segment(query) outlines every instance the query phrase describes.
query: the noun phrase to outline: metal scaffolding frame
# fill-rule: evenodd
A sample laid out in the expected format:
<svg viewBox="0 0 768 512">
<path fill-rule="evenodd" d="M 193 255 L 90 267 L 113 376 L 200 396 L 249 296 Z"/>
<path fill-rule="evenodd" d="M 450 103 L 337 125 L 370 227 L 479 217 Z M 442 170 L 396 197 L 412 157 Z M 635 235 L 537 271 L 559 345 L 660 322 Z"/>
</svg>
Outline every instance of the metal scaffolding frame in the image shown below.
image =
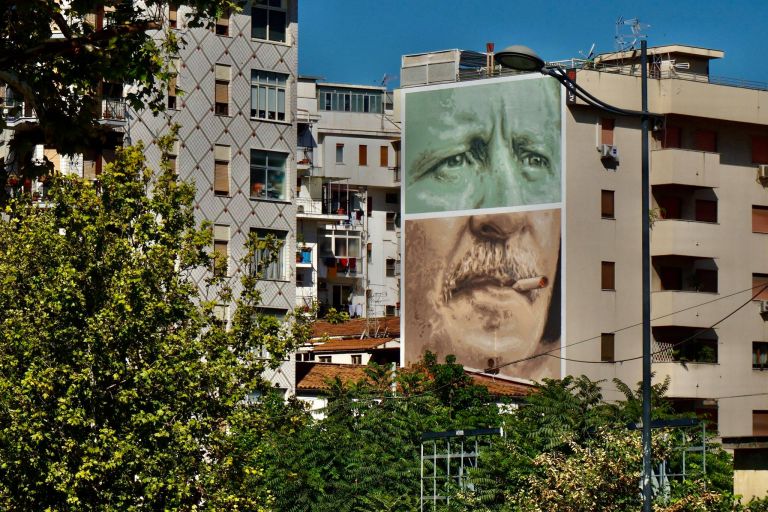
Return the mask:
<svg viewBox="0 0 768 512">
<path fill-rule="evenodd" d="M 492 438 L 504 435 L 502 427 L 470 430 L 455 430 L 440 432 L 427 432 L 422 435 L 421 444 L 420 479 L 420 511 L 424 512 L 431 502 L 431 510 L 436 512 L 439 502 L 450 504 L 450 493 L 457 490 L 474 490 L 474 486 L 467 480 L 467 470 L 478 467 L 478 461 L 480 449 L 483 445 L 490 445 Z"/>
</svg>

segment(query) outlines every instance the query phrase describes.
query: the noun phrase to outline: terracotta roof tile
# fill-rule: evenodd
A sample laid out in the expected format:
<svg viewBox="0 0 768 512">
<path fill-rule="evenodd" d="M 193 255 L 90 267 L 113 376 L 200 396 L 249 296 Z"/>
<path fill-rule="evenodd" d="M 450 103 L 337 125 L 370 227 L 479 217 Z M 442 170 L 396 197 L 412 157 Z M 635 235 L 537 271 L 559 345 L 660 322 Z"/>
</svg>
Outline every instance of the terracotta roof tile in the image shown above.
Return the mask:
<svg viewBox="0 0 768 512">
<path fill-rule="evenodd" d="M 327 384 L 338 376 L 343 383 L 357 382 L 366 378 L 365 365 L 357 365 L 322 363 L 300 363 L 308 369 L 305 375 L 297 380 L 296 389 L 306 391 L 327 391 L 331 387 Z M 484 374 L 476 374 L 467 372 L 475 384 L 487 387 L 489 392 L 492 396 L 505 397 L 524 397 L 530 395 L 536 389 L 535 385 Z"/>
<path fill-rule="evenodd" d="M 346 322 L 338 324 L 331 324 L 321 319 L 313 324 L 313 329 L 312 336 L 316 338 L 325 336 L 334 337 L 359 337 L 367 328 L 369 324 L 374 332 L 368 333 L 369 336 L 375 335 L 378 328 L 378 334 L 396 337 L 400 335 L 400 317 L 382 317 L 369 319 L 362 318 L 352 319 Z"/>
<path fill-rule="evenodd" d="M 327 382 L 334 379 L 338 376 L 343 383 L 356 382 L 366 377 L 364 370 L 366 366 L 358 365 L 346 365 L 326 363 L 314 363 L 309 367 L 309 371 L 296 383 L 296 390 L 319 391 L 325 391 L 331 388 Z"/>
</svg>

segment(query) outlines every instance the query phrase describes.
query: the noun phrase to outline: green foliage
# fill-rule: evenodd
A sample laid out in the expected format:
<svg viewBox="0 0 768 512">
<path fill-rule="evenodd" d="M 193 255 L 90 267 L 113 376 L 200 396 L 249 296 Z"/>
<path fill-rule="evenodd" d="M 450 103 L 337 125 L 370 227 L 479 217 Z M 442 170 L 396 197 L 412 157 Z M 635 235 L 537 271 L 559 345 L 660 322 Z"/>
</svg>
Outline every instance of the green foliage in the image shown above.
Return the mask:
<svg viewBox="0 0 768 512">
<path fill-rule="evenodd" d="M 161 31 L 169 2 L 164 0 L 144 0 L 146 9 L 139 8 L 138 2 L 115 0 L 72 0 L 64 3 L 54 0 L 10 0 L 0 3 L 0 82 L 8 85 L 16 99 L 23 101 L 35 110 L 40 123 L 22 123 L 16 126 L 12 146 L 15 150 L 17 170 L 27 175 L 36 175 L 52 170 L 28 165 L 34 144 L 41 144 L 58 149 L 60 154 L 73 154 L 102 145 L 110 136 L 99 124 L 93 112 L 101 113 L 102 83 L 133 85 L 126 98 L 134 110 L 147 107 L 156 112 L 164 108 L 164 94 L 168 82 L 175 72 L 168 66 L 183 42 L 174 30 Z M 209 25 L 225 11 L 238 11 L 240 2 L 236 0 L 190 0 L 182 3 L 191 8 L 184 24 L 191 27 Z M 94 14 L 105 7 L 114 9 L 108 16 L 108 22 L 99 27 Z M 3 115 L 0 119 L 0 130 L 7 126 Z M 14 106 L 9 113 L 17 116 L 19 107 Z M 7 176 L 3 173 L 0 183 L 5 183 Z"/>
<path fill-rule="evenodd" d="M 331 307 L 326 311 L 325 319 L 328 323 L 333 324 L 339 324 L 344 323 L 350 320 L 349 314 L 346 312 L 338 312 L 335 308 Z"/>
<path fill-rule="evenodd" d="M 307 332 L 300 317 L 293 327 L 261 329 L 254 319 L 259 297 L 247 275 L 243 295 L 230 301 L 237 311 L 229 330 L 212 315 L 213 304 L 227 297 L 199 303 L 197 286 L 189 277 L 195 269 L 210 264 L 211 229 L 195 229 L 192 205 L 194 188 L 179 181 L 165 159 L 156 176 L 145 165 L 141 146 L 118 149 L 116 161 L 102 173 L 100 190 L 77 178 L 57 178 L 52 185 L 52 208 L 39 208 L 18 200 L 10 202 L 0 223 L 0 284 L 0 510 L 177 510 L 225 503 L 234 506 L 238 493 L 222 484 L 232 471 L 252 477 L 251 466 L 239 463 L 231 470 L 238 453 L 227 428 L 240 429 L 258 420 L 243 400 L 249 390 L 257 389 L 266 363 L 260 356 L 265 351 L 280 357 L 300 342 L 292 334 Z"/>
</svg>

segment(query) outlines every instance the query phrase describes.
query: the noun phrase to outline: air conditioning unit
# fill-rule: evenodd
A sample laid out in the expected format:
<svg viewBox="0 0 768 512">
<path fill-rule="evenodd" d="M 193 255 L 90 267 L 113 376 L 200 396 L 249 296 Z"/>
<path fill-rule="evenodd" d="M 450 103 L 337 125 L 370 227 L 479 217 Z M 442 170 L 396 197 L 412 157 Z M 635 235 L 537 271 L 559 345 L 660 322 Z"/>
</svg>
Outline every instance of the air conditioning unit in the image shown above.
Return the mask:
<svg viewBox="0 0 768 512">
<path fill-rule="evenodd" d="M 761 180 L 768 180 L 768 164 L 760 164 L 758 167 L 758 179 Z"/>
<path fill-rule="evenodd" d="M 603 144 L 600 146 L 601 158 L 610 158 L 618 161 L 619 155 L 618 149 L 616 146 L 608 144 Z"/>
<path fill-rule="evenodd" d="M 763 314 L 768 314 L 768 300 L 764 300 L 760 301 L 760 313 Z"/>
</svg>

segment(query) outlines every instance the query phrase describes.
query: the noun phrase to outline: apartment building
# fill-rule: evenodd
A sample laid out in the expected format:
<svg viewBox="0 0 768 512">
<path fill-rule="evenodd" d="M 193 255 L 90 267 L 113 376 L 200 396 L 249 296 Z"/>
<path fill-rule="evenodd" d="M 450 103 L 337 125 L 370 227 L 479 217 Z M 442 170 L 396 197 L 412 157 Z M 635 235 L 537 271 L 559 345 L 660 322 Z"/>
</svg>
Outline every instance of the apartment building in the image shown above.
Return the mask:
<svg viewBox="0 0 768 512">
<path fill-rule="evenodd" d="M 715 60 L 725 57 L 722 51 L 676 45 L 649 48 L 649 110 L 663 117 L 652 132 L 650 154 L 652 213 L 651 254 L 652 272 L 652 330 L 654 383 L 670 378 L 669 396 L 678 410 L 694 412 L 716 424 L 721 436 L 733 439 L 768 436 L 768 302 L 768 202 L 768 116 L 764 107 L 768 102 L 768 85 L 716 78 L 709 72 Z M 562 136 L 563 182 L 560 270 L 562 295 L 560 351 L 549 352 L 560 359 L 560 374 L 583 374 L 602 381 L 607 399 L 623 398 L 612 381 L 615 377 L 634 387 L 641 379 L 641 156 L 639 119 L 611 115 L 563 94 Z M 601 100 L 625 109 L 641 110 L 641 87 L 639 50 L 597 56 L 594 62 L 567 61 L 559 64 L 573 71 L 576 82 Z M 451 51 L 403 56 L 401 82 L 406 94 L 424 90 L 426 85 L 470 81 L 498 83 L 505 78 L 488 78 L 499 73 L 481 52 Z M 403 345 L 422 343 L 405 322 Z M 406 154 L 410 139 L 407 120 L 403 127 Z M 409 262 L 405 260 L 405 279 L 409 279 Z M 404 163 L 404 183 L 409 172 Z M 515 364 L 504 367 L 514 373 Z"/>
<path fill-rule="evenodd" d="M 400 238 L 399 215 L 399 126 L 392 116 L 392 96 L 382 87 L 326 83 L 312 77 L 300 77 L 298 85 L 298 145 L 296 191 L 298 247 L 296 253 L 296 302 L 298 306 L 319 303 L 321 316 L 330 308 L 346 312 L 352 317 L 379 317 L 396 315 L 399 307 L 399 248 Z"/>
</svg>

